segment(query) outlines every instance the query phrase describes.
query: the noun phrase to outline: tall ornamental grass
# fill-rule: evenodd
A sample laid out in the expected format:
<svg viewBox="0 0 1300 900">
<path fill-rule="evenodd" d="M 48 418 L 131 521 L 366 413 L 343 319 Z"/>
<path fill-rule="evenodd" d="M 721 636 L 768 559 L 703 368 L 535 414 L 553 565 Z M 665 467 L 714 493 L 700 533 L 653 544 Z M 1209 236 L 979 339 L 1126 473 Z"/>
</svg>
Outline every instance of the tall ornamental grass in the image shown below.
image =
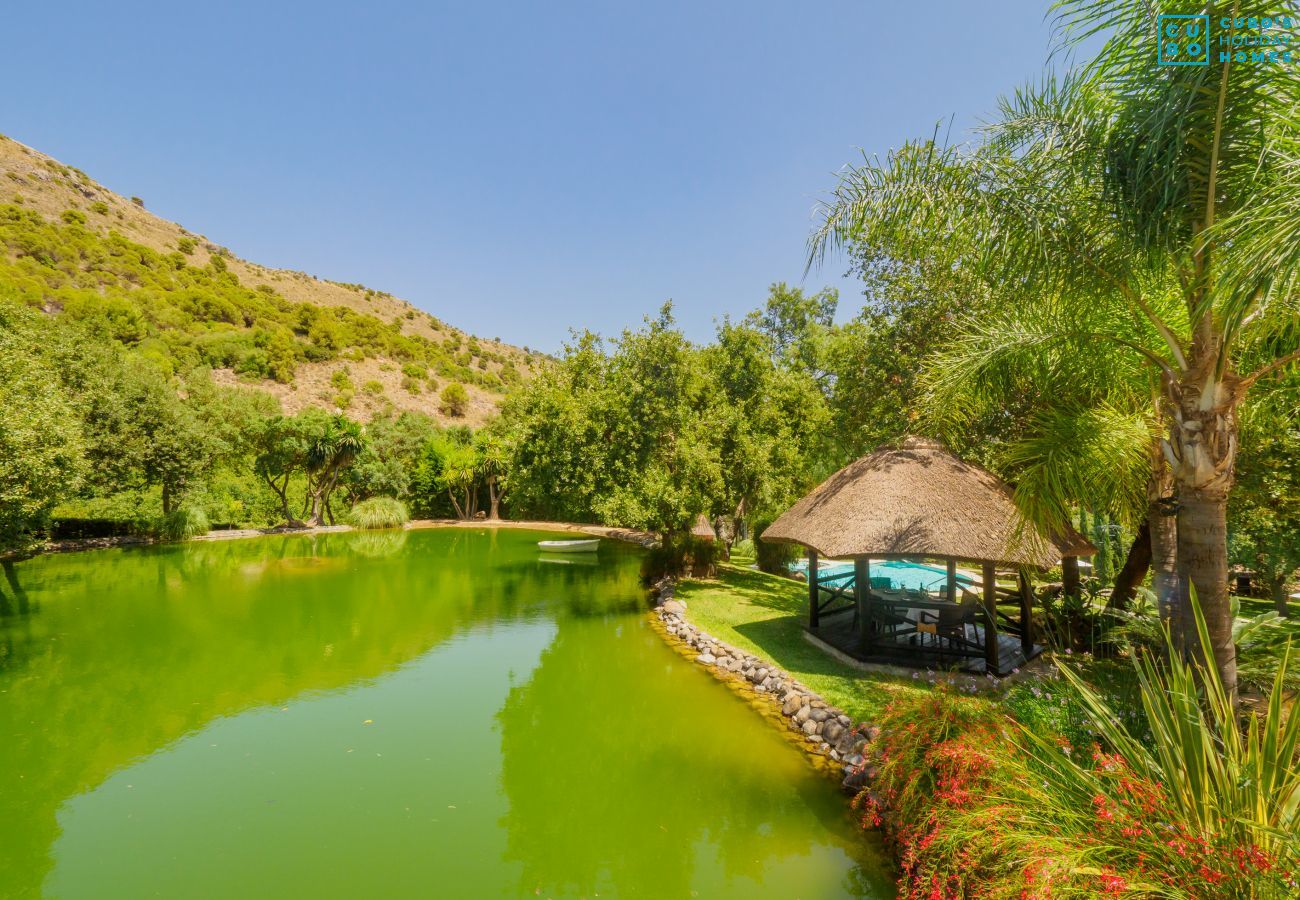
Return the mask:
<svg viewBox="0 0 1300 900">
<path fill-rule="evenodd" d="M 204 510 L 199 507 L 182 507 L 156 519 L 153 530 L 162 541 L 176 542 L 183 541 L 207 534 L 210 529 L 210 523 Z"/>
<path fill-rule="evenodd" d="M 939 692 L 895 703 L 886 713 L 875 759 L 876 778 L 855 802 L 867 827 L 883 827 L 896 844 L 901 868 L 900 896 L 921 898 L 1154 897 L 1193 898 L 1277 898 L 1300 896 L 1297 808 L 1300 797 L 1296 755 L 1300 717 L 1288 715 L 1282 694 L 1290 652 L 1284 654 L 1267 708 L 1241 716 L 1213 669 L 1187 663 L 1172 651 L 1166 658 L 1143 654 L 1133 662 L 1142 688 L 1142 721 L 1130 730 L 1116 711 L 1072 669 L 1063 670 L 1074 697 L 1101 738 L 1093 747 L 1073 747 L 1063 738 L 1022 727 L 991 702 Z M 1207 652 L 1209 637 L 1198 609 L 1198 631 Z M 1133 736 L 1150 729 L 1150 741 Z"/>
<path fill-rule="evenodd" d="M 400 528 L 409 521 L 409 514 L 405 505 L 397 499 L 386 497 L 375 497 L 360 502 L 352 507 L 348 517 L 351 524 L 362 529 Z"/>
</svg>

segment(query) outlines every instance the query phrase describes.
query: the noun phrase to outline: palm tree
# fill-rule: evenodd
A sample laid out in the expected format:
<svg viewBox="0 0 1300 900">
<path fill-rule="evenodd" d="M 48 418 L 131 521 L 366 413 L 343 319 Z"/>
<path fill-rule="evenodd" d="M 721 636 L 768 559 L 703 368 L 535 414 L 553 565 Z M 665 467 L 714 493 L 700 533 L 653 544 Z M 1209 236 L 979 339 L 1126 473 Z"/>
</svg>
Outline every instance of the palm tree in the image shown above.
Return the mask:
<svg viewBox="0 0 1300 900">
<path fill-rule="evenodd" d="M 478 460 L 478 471 L 483 477 L 488 490 L 489 500 L 488 520 L 497 520 L 500 516 L 500 504 L 508 488 L 507 477 L 507 467 L 509 456 L 509 449 L 503 436 L 494 428 L 489 428 L 476 435 L 476 449 Z"/>
<path fill-rule="evenodd" d="M 1040 310 L 1039 321 L 1058 323 L 1052 332 L 1006 335 L 1021 344 L 1093 341 L 1141 361 L 1159 380 L 1158 410 L 1167 430 L 1161 446 L 1176 498 L 1178 588 L 1185 608 L 1189 583 L 1199 593 L 1220 678 L 1231 692 L 1236 684 L 1231 608 L 1227 594 L 1226 510 L 1238 444 L 1238 411 L 1253 385 L 1300 359 L 1300 297 L 1300 121 L 1300 68 L 1219 53 L 1217 36 L 1232 38 L 1237 22 L 1275 16 L 1277 4 L 1251 0 L 1205 5 L 1212 27 L 1208 66 L 1156 66 L 1158 15 L 1189 11 L 1167 0 L 1060 0 L 1054 7 L 1066 51 L 1085 38 L 1106 40 L 1097 57 L 1065 77 L 1050 76 L 1002 102 L 1001 115 L 971 146 L 939 146 L 933 141 L 913 142 L 888 157 L 845 170 L 810 241 L 810 264 L 841 245 L 871 239 L 902 255 L 942 253 L 945 243 L 976 245 L 977 255 L 954 262 L 977 267 L 987 280 Z"/>
<path fill-rule="evenodd" d="M 306 454 L 307 489 L 308 509 L 306 519 L 308 525 L 319 526 L 327 516 L 331 525 L 335 522 L 330 502 L 332 494 L 343 471 L 355 461 L 365 447 L 365 440 L 360 425 L 337 414 L 330 419 L 323 430 L 311 441 Z"/>
</svg>

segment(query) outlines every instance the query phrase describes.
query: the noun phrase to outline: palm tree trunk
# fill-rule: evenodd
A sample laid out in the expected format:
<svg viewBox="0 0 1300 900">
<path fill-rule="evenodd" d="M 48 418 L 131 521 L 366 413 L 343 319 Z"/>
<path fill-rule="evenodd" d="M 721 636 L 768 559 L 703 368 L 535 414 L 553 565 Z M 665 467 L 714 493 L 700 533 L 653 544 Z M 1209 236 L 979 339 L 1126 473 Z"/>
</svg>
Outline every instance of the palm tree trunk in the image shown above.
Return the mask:
<svg viewBox="0 0 1300 900">
<path fill-rule="evenodd" d="M 1179 501 L 1177 553 L 1180 584 L 1193 586 L 1205 620 L 1214 656 L 1214 663 L 1227 690 L 1236 693 L 1236 652 L 1232 632 L 1233 619 L 1228 588 L 1226 497 L 1216 491 L 1188 490 L 1180 492 Z M 1190 615 L 1184 614 L 1184 647 L 1194 647 L 1196 642 Z M 1190 610 L 1190 597 L 1184 597 L 1184 610 Z"/>
<path fill-rule="evenodd" d="M 1216 668 L 1229 696 L 1236 696 L 1236 652 L 1232 633 L 1233 619 L 1228 588 L 1226 511 L 1228 497 L 1233 484 L 1238 435 L 1236 408 L 1240 401 L 1241 380 L 1228 372 L 1218 378 L 1210 377 L 1216 362 L 1213 351 L 1204 355 L 1171 391 L 1175 416 L 1165 450 L 1171 466 L 1178 506 L 1176 532 L 1179 613 L 1174 622 L 1186 654 L 1194 656 L 1199 645 L 1191 616 L 1190 592 L 1193 588 L 1204 617 Z M 1214 350 L 1216 345 L 1206 339 L 1199 345 Z"/>
</svg>

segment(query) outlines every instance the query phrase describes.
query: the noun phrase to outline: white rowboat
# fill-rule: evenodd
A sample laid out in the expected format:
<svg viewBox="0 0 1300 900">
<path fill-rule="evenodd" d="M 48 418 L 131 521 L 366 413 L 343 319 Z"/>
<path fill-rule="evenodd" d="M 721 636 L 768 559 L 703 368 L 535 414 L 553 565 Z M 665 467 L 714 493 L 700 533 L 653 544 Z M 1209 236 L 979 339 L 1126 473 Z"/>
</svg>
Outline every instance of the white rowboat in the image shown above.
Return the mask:
<svg viewBox="0 0 1300 900">
<path fill-rule="evenodd" d="M 538 545 L 541 550 L 549 552 L 571 553 L 578 552 L 596 552 L 600 541 L 596 539 L 568 540 L 549 540 L 539 541 Z"/>
</svg>

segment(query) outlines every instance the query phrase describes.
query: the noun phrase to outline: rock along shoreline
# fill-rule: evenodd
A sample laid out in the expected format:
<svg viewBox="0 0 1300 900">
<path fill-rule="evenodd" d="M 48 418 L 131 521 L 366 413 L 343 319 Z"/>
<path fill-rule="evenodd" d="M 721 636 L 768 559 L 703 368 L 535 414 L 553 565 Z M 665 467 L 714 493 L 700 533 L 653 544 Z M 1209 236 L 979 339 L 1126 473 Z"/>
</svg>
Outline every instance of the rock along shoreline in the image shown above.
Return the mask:
<svg viewBox="0 0 1300 900">
<path fill-rule="evenodd" d="M 783 722 L 789 737 L 796 741 L 816 760 L 839 770 L 842 790 L 855 795 L 868 784 L 870 771 L 864 759 L 869 745 L 879 737 L 879 727 L 866 723 L 855 723 L 849 716 L 774 664 L 726 644 L 686 621 L 686 603 L 675 599 L 675 580 L 667 577 L 653 586 L 654 608 L 651 614 L 658 625 L 657 629 L 674 649 L 740 691 L 748 693 L 759 708 Z"/>
</svg>

